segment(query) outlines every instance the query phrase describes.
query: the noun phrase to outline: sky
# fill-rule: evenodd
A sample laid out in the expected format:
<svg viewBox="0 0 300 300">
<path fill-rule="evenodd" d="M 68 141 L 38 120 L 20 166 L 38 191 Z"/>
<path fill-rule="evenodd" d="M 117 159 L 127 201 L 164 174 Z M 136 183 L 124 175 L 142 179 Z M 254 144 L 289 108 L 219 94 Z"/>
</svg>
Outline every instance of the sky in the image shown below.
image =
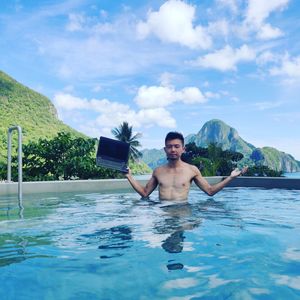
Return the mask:
<svg viewBox="0 0 300 300">
<path fill-rule="evenodd" d="M 165 134 L 170 131 L 180 131 L 185 135 L 199 132 L 204 123 L 212 119 L 219 119 L 236 129 L 242 138 L 257 147 L 270 146 L 290 154 L 300 161 L 300 19 L 300 2 L 296 0 L 204 0 L 192 1 L 170 0 L 166 1 L 152 0 L 139 1 L 135 0 L 122 1 L 100 0 L 2 0 L 0 6 L 0 69 L 21 83 L 48 97 L 56 107 L 60 120 L 91 137 L 107 136 L 112 137 L 111 130 L 126 120 L 133 128 L 134 132 L 142 132 L 142 148 L 163 148 Z"/>
</svg>

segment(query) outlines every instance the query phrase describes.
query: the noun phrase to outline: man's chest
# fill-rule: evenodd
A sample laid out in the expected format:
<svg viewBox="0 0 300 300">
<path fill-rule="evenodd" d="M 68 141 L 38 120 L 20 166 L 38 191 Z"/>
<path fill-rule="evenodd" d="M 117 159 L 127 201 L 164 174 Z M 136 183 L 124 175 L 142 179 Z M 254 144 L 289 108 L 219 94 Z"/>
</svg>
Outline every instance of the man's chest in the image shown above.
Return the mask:
<svg viewBox="0 0 300 300">
<path fill-rule="evenodd" d="M 186 172 L 169 172 L 167 173 L 162 175 L 157 178 L 159 183 L 160 187 L 169 188 L 182 188 L 189 187 L 191 183 L 192 177 L 192 175 Z"/>
</svg>

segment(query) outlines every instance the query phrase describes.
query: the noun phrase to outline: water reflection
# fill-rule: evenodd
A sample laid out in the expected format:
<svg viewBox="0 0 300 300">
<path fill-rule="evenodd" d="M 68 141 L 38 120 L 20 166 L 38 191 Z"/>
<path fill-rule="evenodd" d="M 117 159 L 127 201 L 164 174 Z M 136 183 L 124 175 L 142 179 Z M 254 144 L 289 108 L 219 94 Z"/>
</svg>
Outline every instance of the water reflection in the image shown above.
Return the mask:
<svg viewBox="0 0 300 300">
<path fill-rule="evenodd" d="M 156 220 L 153 228 L 155 233 L 161 235 L 168 235 L 161 243 L 161 247 L 167 252 L 173 254 L 180 253 L 184 251 L 191 251 L 194 242 L 186 240 L 186 232 L 191 231 L 200 226 L 205 219 L 213 219 L 224 218 L 235 219 L 239 217 L 226 206 L 226 203 L 216 201 L 210 198 L 206 201 L 200 201 L 193 203 L 189 203 L 165 205 L 161 207 L 163 214 L 160 220 Z M 178 270 L 183 269 L 184 265 L 183 263 L 178 261 L 178 256 L 176 261 L 172 259 L 168 261 L 167 266 L 168 270 Z"/>
<path fill-rule="evenodd" d="M 19 237 L 13 234 L 0 234 L 0 267 L 2 267 L 17 263 L 20 263 L 28 259 L 45 257 L 47 258 L 54 257 L 45 253 L 40 253 L 40 249 L 43 249 L 44 246 L 48 246 L 52 244 L 51 240 L 49 236 L 30 236 L 24 235 Z"/>
<path fill-rule="evenodd" d="M 99 243 L 98 249 L 102 250 L 104 254 L 100 255 L 100 258 L 104 259 L 107 258 L 118 257 L 124 255 L 124 251 L 121 251 L 132 246 L 132 231 L 130 227 L 125 225 L 116 226 L 109 228 L 98 230 L 91 234 L 82 234 L 81 237 L 90 240 L 97 239 Z"/>
<path fill-rule="evenodd" d="M 159 234 L 170 234 L 162 243 L 162 247 L 166 252 L 173 253 L 177 253 L 182 252 L 185 237 L 184 232 L 186 230 L 191 230 L 200 225 L 202 221 L 198 218 L 194 218 L 193 213 L 193 209 L 192 205 L 188 203 L 183 204 L 169 205 L 161 208 L 165 214 L 163 218 L 154 226 L 154 230 Z"/>
</svg>

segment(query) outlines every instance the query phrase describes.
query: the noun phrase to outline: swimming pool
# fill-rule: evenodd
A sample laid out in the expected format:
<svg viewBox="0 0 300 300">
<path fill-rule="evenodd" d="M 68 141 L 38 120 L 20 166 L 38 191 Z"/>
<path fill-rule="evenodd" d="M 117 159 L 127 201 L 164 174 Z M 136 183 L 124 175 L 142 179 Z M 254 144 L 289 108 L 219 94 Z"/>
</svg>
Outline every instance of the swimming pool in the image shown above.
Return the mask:
<svg viewBox="0 0 300 300">
<path fill-rule="evenodd" d="M 242 188 L 226 188 L 212 198 L 197 190 L 190 190 L 189 204 L 182 204 L 157 201 L 157 191 L 153 195 L 150 201 L 139 201 L 139 197 L 134 193 L 73 193 L 34 195 L 24 199 L 25 209 L 20 216 L 17 202 L 12 198 L 0 198 L 0 299 L 220 299 L 299 299 L 300 295 L 300 196 L 297 190 Z"/>
</svg>

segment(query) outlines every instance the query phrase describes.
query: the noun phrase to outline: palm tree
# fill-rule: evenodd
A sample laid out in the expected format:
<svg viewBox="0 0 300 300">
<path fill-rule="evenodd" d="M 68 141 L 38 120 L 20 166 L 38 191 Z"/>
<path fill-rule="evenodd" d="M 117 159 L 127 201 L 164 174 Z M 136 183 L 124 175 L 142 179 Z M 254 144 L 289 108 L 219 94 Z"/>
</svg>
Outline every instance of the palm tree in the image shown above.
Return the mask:
<svg viewBox="0 0 300 300">
<path fill-rule="evenodd" d="M 123 123 L 119 125 L 119 127 L 112 129 L 112 133 L 118 140 L 129 143 L 130 145 L 130 151 L 129 158 L 135 161 L 136 160 L 143 155 L 142 154 L 142 153 L 136 148 L 141 146 L 140 142 L 137 140 L 142 137 L 141 133 L 136 133 L 138 134 L 133 135 L 132 130 L 132 126 L 129 126 L 128 122 L 123 122 Z"/>
</svg>

